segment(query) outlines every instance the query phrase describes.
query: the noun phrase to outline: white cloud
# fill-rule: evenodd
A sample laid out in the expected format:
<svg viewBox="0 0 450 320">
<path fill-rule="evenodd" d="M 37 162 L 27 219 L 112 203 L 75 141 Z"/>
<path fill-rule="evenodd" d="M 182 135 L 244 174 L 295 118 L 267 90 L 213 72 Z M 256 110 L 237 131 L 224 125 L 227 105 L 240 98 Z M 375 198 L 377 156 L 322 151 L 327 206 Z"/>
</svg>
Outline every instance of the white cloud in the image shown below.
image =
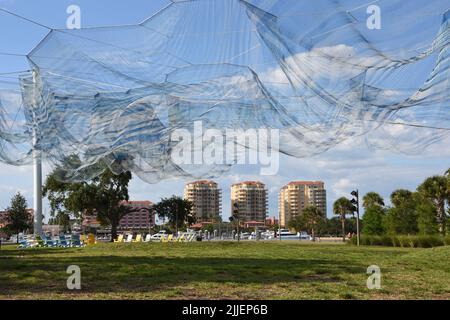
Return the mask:
<svg viewBox="0 0 450 320">
<path fill-rule="evenodd" d="M 351 67 L 348 62 L 349 59 L 356 59 L 359 61 L 363 59 L 357 58 L 355 49 L 343 44 L 329 47 L 316 48 L 310 51 L 299 53 L 287 58 L 285 63 L 292 68 L 294 73 L 300 75 L 306 74 L 317 79 L 323 78 L 337 80 L 335 79 L 350 78 L 354 77 L 362 72 L 362 68 Z M 261 80 L 271 82 L 289 84 L 288 78 L 280 67 L 275 68 L 271 68 L 260 75 Z"/>
<path fill-rule="evenodd" d="M 336 183 L 334 183 L 332 187 L 332 191 L 336 197 L 337 198 L 343 196 L 344 196 L 348 197 L 349 193 L 349 190 L 355 189 L 354 188 L 358 185 L 346 178 L 341 178 L 343 179 L 339 179 Z"/>
</svg>

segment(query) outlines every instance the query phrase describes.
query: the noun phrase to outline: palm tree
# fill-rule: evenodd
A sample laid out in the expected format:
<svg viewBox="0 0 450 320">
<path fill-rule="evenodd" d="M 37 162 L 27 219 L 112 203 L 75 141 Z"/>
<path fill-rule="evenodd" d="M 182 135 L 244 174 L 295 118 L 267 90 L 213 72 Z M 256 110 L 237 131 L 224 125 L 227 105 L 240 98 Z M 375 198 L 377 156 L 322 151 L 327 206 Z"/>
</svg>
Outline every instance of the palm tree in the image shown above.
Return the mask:
<svg viewBox="0 0 450 320">
<path fill-rule="evenodd" d="M 450 194 L 450 168 L 446 171 L 445 176 L 447 178 L 448 182 L 448 186 L 449 194 Z M 450 195 L 449 198 L 447 199 L 448 205 L 450 207 Z M 449 212 L 450 212 L 450 208 L 449 208 Z"/>
<path fill-rule="evenodd" d="M 426 198 L 433 202 L 436 208 L 437 215 L 437 219 L 439 224 L 439 230 L 442 235 L 445 235 L 446 230 L 446 223 L 445 202 L 450 199 L 449 179 L 443 176 L 434 176 L 427 179 L 418 187 L 418 191 Z"/>
<path fill-rule="evenodd" d="M 446 172 L 445 175 L 447 177 L 448 181 L 448 191 L 450 195 L 450 167 Z M 448 214 L 450 214 L 450 196 L 449 196 L 447 200 L 448 210 Z"/>
<path fill-rule="evenodd" d="M 398 207 L 405 203 L 407 203 L 412 202 L 413 196 L 413 192 L 410 191 L 405 189 L 398 189 L 391 194 L 391 203 L 396 207 Z"/>
<path fill-rule="evenodd" d="M 365 209 L 366 210 L 370 207 L 375 206 L 384 207 L 385 205 L 384 200 L 382 196 L 375 192 L 368 192 L 363 198 L 363 206 Z"/>
<path fill-rule="evenodd" d="M 311 235 L 314 242 L 315 240 L 315 230 L 318 223 L 324 219 L 323 214 L 316 206 L 312 205 L 307 207 L 303 210 L 303 215 L 304 223 L 305 227 L 309 229 L 311 231 Z"/>
<path fill-rule="evenodd" d="M 345 223 L 346 215 L 351 214 L 353 213 L 353 209 L 354 207 L 350 200 L 344 197 L 340 198 L 334 202 L 333 209 L 334 214 L 339 216 L 341 221 L 342 233 L 343 240 L 345 243 Z"/>
</svg>

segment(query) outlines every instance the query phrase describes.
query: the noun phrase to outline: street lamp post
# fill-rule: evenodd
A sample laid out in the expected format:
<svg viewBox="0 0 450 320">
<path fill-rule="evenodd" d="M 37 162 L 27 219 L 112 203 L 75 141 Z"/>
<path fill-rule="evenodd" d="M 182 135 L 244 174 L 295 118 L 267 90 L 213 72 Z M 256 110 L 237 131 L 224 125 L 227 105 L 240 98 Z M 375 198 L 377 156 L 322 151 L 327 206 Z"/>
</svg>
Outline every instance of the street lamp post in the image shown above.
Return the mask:
<svg viewBox="0 0 450 320">
<path fill-rule="evenodd" d="M 176 231 L 176 235 L 178 238 L 178 221 L 179 207 L 179 203 L 177 203 L 176 214 L 176 222 L 175 220 L 176 228 L 175 226 Z"/>
<path fill-rule="evenodd" d="M 33 178 L 34 212 L 34 234 L 40 236 L 42 232 L 42 222 L 43 218 L 42 213 L 42 155 L 39 149 L 38 144 L 39 141 L 37 129 L 35 126 L 33 129 Z M 38 79 L 39 75 L 37 70 L 33 70 L 33 108 L 37 109 L 37 105 L 38 87 L 39 84 Z"/>
<path fill-rule="evenodd" d="M 354 197 L 351 201 L 354 206 L 355 204 L 356 214 L 357 214 L 356 219 L 357 237 L 357 246 L 360 246 L 360 225 L 359 198 L 359 190 L 355 190 L 357 191 L 352 191 L 351 195 Z"/>
</svg>

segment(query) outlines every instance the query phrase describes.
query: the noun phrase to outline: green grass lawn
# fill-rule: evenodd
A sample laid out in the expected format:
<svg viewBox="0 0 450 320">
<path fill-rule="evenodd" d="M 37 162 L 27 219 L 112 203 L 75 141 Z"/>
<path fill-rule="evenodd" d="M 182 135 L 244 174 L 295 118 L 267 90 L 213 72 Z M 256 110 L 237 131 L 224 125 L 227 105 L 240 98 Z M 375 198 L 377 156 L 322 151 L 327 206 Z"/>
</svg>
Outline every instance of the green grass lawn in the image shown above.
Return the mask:
<svg viewBox="0 0 450 320">
<path fill-rule="evenodd" d="M 302 244 L 294 242 L 268 242 L 264 243 L 194 243 L 166 244 L 157 243 L 147 244 L 102 244 L 82 249 L 51 249 L 17 250 L 15 246 L 3 247 L 0 253 L 0 299 L 450 299 L 450 247 L 427 249 L 386 248 L 382 247 L 358 247 L 336 244 Z M 82 290 L 75 293 L 66 289 L 67 275 L 65 271 L 69 265 L 80 265 L 82 276 Z M 382 290 L 368 290 L 366 286 L 367 275 L 366 270 L 369 265 L 378 265 L 382 272 Z"/>
</svg>

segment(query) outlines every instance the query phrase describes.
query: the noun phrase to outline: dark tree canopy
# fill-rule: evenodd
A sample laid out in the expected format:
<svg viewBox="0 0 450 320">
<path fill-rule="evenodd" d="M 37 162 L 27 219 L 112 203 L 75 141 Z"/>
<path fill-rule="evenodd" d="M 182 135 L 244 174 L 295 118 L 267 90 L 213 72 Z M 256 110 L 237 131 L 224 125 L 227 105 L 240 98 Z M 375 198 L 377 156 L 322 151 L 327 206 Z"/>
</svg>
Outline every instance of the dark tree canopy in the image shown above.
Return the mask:
<svg viewBox="0 0 450 320">
<path fill-rule="evenodd" d="M 391 203 L 396 207 L 398 207 L 406 204 L 411 203 L 414 201 L 413 196 L 413 192 L 410 191 L 405 189 L 399 189 L 394 191 L 391 195 Z"/>
<path fill-rule="evenodd" d="M 418 188 L 418 192 L 424 197 L 433 203 L 436 208 L 437 217 L 437 221 L 439 225 L 439 230 L 441 234 L 446 235 L 446 225 L 447 215 L 445 211 L 445 203 L 450 201 L 450 178 L 443 176 L 434 176 L 426 179 Z"/>
<path fill-rule="evenodd" d="M 384 207 L 385 205 L 384 200 L 382 196 L 375 192 L 368 192 L 363 198 L 363 206 L 366 210 L 370 207 L 373 206 L 377 206 Z"/>
<path fill-rule="evenodd" d="M 345 226 L 346 216 L 354 214 L 355 210 L 354 206 L 349 199 L 345 198 L 346 197 L 342 197 L 340 198 L 334 202 L 333 206 L 333 210 L 334 214 L 339 216 L 341 221 L 342 237 L 344 242 L 345 240 Z"/>
<path fill-rule="evenodd" d="M 370 205 L 365 211 L 363 218 L 363 224 L 362 233 L 368 235 L 381 235 L 385 233 L 385 229 L 384 222 L 386 214 L 386 210 L 382 207 L 377 205 Z"/>
<path fill-rule="evenodd" d="M 323 222 L 325 218 L 323 213 L 318 207 L 314 206 L 307 206 L 303 211 L 303 216 L 304 224 L 307 230 L 309 230 L 311 235 L 314 240 L 315 238 L 316 232 L 319 224 L 323 223 Z"/>
<path fill-rule="evenodd" d="M 439 224 L 437 218 L 437 210 L 433 203 L 427 199 L 423 198 L 418 202 L 416 208 L 418 229 L 420 235 L 434 235 L 439 233 Z"/>
<path fill-rule="evenodd" d="M 18 234 L 32 228 L 33 224 L 32 217 L 27 209 L 28 205 L 26 200 L 21 193 L 17 193 L 11 200 L 10 206 L 6 209 L 6 225 L 4 229 L 6 232 L 14 234 Z"/>
<path fill-rule="evenodd" d="M 88 182 L 67 183 L 61 181 L 61 177 L 64 176 L 64 169 L 56 169 L 48 176 L 44 188 L 44 194 L 49 200 L 51 208 L 52 216 L 73 215 L 81 218 L 85 214 L 96 214 L 98 220 L 104 226 L 111 226 L 112 239 L 117 238 L 117 228 L 121 219 L 132 210 L 123 202 L 129 200 L 128 185 L 132 178 L 131 172 L 123 172 L 119 174 L 115 174 L 107 167 L 100 175 Z"/>
<path fill-rule="evenodd" d="M 391 195 L 391 202 L 393 206 L 387 210 L 387 214 L 385 218 L 385 224 L 386 232 L 390 234 L 415 234 L 418 232 L 417 217 L 416 207 L 417 203 L 417 196 L 411 191 L 403 189 L 399 189 L 394 191 Z"/>
<path fill-rule="evenodd" d="M 182 229 L 191 225 L 196 222 L 196 217 L 192 215 L 192 211 L 193 205 L 190 201 L 183 199 L 179 197 L 174 196 L 170 198 L 164 198 L 157 204 L 153 208 L 160 218 L 167 219 L 169 224 L 173 230 L 177 230 Z"/>
</svg>

